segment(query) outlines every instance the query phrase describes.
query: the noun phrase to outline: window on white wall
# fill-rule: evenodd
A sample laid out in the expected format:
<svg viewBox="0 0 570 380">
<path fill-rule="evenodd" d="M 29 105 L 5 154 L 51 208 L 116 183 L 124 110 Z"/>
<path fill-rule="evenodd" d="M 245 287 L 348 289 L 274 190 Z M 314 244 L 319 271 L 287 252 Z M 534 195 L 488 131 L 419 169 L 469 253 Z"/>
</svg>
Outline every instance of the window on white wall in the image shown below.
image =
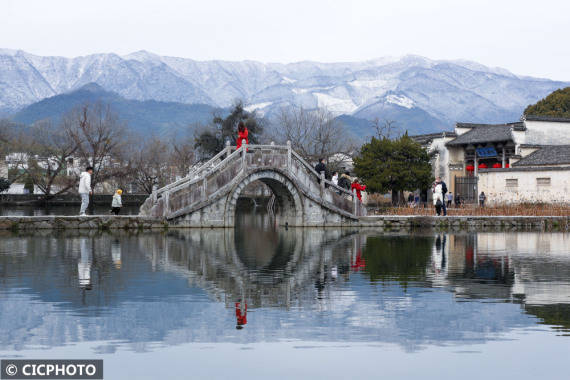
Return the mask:
<svg viewBox="0 0 570 380">
<path fill-rule="evenodd" d="M 506 179 L 505 182 L 506 182 L 505 185 L 507 188 L 517 188 L 518 186 L 518 179 Z"/>
<path fill-rule="evenodd" d="M 537 186 L 550 186 L 551 184 L 551 178 L 549 177 L 543 177 L 541 178 L 537 178 Z"/>
</svg>

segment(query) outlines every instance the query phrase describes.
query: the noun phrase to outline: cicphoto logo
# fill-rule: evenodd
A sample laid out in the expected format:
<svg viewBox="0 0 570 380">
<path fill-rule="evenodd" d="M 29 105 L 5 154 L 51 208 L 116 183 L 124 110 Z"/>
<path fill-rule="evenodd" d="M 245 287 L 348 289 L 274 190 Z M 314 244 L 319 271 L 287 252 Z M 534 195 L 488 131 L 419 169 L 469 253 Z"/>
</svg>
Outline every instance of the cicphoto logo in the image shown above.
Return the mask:
<svg viewBox="0 0 570 380">
<path fill-rule="evenodd" d="M 2 360 L 1 365 L 1 379 L 103 379 L 103 360 Z"/>
</svg>

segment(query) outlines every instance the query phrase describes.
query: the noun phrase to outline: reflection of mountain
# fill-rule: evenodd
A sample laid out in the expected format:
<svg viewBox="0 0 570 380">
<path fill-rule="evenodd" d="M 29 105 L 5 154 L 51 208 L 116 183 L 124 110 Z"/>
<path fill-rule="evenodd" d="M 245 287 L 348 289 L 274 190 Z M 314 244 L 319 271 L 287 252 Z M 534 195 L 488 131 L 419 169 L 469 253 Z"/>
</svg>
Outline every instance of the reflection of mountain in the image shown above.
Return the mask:
<svg viewBox="0 0 570 380">
<path fill-rule="evenodd" d="M 156 342 L 167 345 L 189 342 L 249 342 L 282 340 L 395 342 L 410 350 L 416 350 L 427 344 L 483 342 L 518 327 L 533 326 L 537 321 L 524 313 L 516 303 L 527 296 L 516 292 L 518 284 L 524 284 L 529 297 L 539 298 L 530 285 L 542 279 L 543 304 L 525 304 L 525 310 L 549 323 L 564 325 L 569 303 L 557 295 L 570 264 L 566 259 L 552 254 L 568 235 L 559 234 L 541 235 L 541 241 L 550 241 L 549 254 L 539 257 L 544 262 L 556 262 L 562 275 L 544 273 L 536 254 L 519 249 L 506 253 L 505 246 L 516 247 L 511 239 L 525 239 L 532 246 L 533 234 L 512 234 L 375 236 L 366 237 L 347 230 L 325 229 L 295 229 L 241 234 L 240 230 L 214 230 L 204 229 L 163 233 L 86 235 L 74 233 L 29 237 L 2 234 L 0 248 L 0 349 L 21 349 L 34 345 L 47 347 L 83 341 L 103 341 L 100 351 L 111 352 L 124 343 L 133 350 L 147 350 Z M 236 334 L 235 302 L 241 299 L 248 303 L 247 326 Z M 494 270 L 500 276 L 488 276 L 489 269 L 479 273 L 473 266 L 482 262 L 498 263 Z M 92 290 L 81 290 L 79 265 L 82 261 L 82 274 L 88 271 Z M 268 245 L 252 247 L 242 239 L 267 238 Z M 254 258 L 245 250 L 261 248 L 267 250 Z M 473 265 L 468 260 L 469 247 L 473 247 Z M 549 295 L 548 286 L 550 279 L 555 283 Z M 501 256 L 508 265 L 501 271 Z M 457 303 L 457 297 L 472 301 Z M 486 297 L 501 302 L 485 302 Z"/>
</svg>

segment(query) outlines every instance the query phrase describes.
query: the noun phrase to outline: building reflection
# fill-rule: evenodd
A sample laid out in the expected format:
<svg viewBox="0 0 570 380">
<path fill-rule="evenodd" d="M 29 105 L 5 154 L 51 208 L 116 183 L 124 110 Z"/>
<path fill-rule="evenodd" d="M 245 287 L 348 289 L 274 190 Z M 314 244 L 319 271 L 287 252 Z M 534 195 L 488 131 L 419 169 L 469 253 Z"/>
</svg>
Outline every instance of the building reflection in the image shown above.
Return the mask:
<svg viewBox="0 0 570 380">
<path fill-rule="evenodd" d="M 448 286 L 458 298 L 479 299 L 483 298 L 516 303 L 520 303 L 524 310 L 544 320 L 555 321 L 557 325 L 566 329 L 570 328 L 570 257 L 569 253 L 570 239 L 568 234 L 541 232 L 485 232 L 481 233 L 438 235 L 435 241 L 432 257 L 432 268 L 428 273 L 435 286 Z M 439 240 L 449 242 L 446 247 L 438 243 Z M 439 262 L 448 262 L 448 268 L 444 268 Z"/>
</svg>

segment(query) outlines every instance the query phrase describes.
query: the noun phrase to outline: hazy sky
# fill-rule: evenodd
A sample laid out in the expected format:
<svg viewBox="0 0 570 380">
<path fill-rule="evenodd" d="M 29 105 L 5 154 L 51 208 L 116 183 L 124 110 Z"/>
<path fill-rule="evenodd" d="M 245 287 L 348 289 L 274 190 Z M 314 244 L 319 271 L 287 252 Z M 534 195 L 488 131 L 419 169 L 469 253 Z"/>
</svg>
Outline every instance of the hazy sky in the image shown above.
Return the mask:
<svg viewBox="0 0 570 380">
<path fill-rule="evenodd" d="M 143 49 L 160 54 L 198 59 L 255 60 L 266 62 L 283 62 L 313 60 L 329 62 L 363 60 L 386 56 L 416 54 L 435 59 L 468 59 L 490 66 L 499 66 L 521 75 L 529 75 L 570 81 L 570 0 L 492 0 L 463 1 L 459 0 L 375 0 L 292 0 L 282 1 L 260 0 L 155 0 L 0 0 L 0 47 L 25 50 L 40 55 L 74 56 L 105 52 L 124 54 Z"/>
</svg>

